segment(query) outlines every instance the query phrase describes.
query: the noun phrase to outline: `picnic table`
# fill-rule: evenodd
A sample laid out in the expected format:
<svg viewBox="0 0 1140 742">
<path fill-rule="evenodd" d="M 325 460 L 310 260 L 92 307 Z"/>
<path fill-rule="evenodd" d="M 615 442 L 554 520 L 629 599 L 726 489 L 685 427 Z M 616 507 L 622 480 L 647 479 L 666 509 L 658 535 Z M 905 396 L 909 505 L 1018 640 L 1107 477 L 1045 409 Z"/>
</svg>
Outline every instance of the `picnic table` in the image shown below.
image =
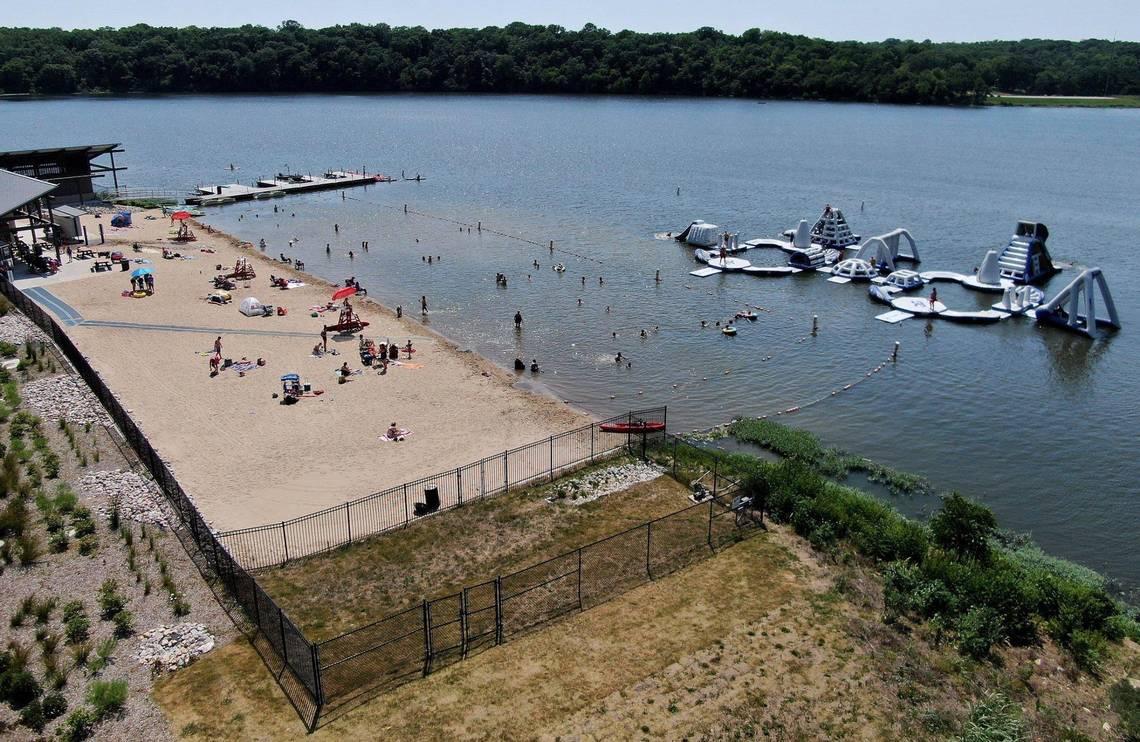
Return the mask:
<svg viewBox="0 0 1140 742">
<path fill-rule="evenodd" d="M 109 260 L 96 260 L 90 270 L 93 272 L 107 271 L 112 270 L 112 262 Z"/>
<path fill-rule="evenodd" d="M 81 249 L 75 252 L 76 259 L 90 259 L 94 257 L 94 251 L 87 249 Z"/>
</svg>

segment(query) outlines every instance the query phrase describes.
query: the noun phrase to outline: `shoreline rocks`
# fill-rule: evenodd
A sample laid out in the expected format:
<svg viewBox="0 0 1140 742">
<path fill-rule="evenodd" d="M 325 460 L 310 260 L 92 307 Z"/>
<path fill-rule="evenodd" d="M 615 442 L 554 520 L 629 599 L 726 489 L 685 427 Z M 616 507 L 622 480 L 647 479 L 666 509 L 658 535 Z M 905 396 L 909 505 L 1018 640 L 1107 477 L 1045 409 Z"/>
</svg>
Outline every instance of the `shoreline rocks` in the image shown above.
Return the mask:
<svg viewBox="0 0 1140 742">
<path fill-rule="evenodd" d="M 657 465 L 639 461 L 637 462 L 617 465 L 570 478 L 554 485 L 551 489 L 552 494 L 546 498 L 548 502 L 566 501 L 570 504 L 577 505 L 588 503 L 612 493 L 620 491 L 639 483 L 653 480 L 662 475 L 666 469 Z"/>
<path fill-rule="evenodd" d="M 188 665 L 197 657 L 212 650 L 215 645 L 215 639 L 203 624 L 181 623 L 180 624 L 159 626 L 146 632 L 140 636 L 139 646 L 132 656 L 141 664 L 153 667 L 160 670 L 174 670 Z"/>
<path fill-rule="evenodd" d="M 73 424 L 82 425 L 89 423 L 96 425 L 108 425 L 111 421 L 101 404 L 80 377 L 69 374 L 62 374 L 34 380 L 23 385 L 21 392 L 28 404 L 38 415 L 46 420 L 54 422 L 62 418 Z"/>
<path fill-rule="evenodd" d="M 120 518 L 167 528 L 173 522 L 163 498 L 150 481 L 133 471 L 117 469 L 86 473 L 77 483 L 82 494 L 98 499 L 100 503 L 96 510 L 109 519 L 111 511 L 117 506 Z"/>
</svg>

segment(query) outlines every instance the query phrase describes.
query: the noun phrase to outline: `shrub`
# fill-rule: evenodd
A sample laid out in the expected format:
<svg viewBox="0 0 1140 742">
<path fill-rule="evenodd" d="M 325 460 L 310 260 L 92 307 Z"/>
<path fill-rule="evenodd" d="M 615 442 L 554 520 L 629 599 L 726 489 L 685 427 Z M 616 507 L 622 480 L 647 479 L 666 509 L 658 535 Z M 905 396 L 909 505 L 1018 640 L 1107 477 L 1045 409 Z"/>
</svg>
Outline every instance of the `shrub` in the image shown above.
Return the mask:
<svg viewBox="0 0 1140 742">
<path fill-rule="evenodd" d="M 118 585 L 116 580 L 109 578 L 103 582 L 97 594 L 97 598 L 101 611 L 101 617 L 105 620 L 110 620 L 124 609 L 126 602 L 125 598 L 118 592 Z"/>
<path fill-rule="evenodd" d="M 119 679 L 118 680 L 108 681 L 94 680 L 88 688 L 87 699 L 92 708 L 94 719 L 100 721 L 120 711 L 125 704 L 128 692 L 128 687 L 125 680 Z"/>
<path fill-rule="evenodd" d="M 70 714 L 58 733 L 61 742 L 80 742 L 90 737 L 95 721 L 90 711 L 81 707 Z"/>
<path fill-rule="evenodd" d="M 79 540 L 79 553 L 84 556 L 89 556 L 95 552 L 98 548 L 99 540 L 97 536 L 93 534 L 85 536 Z"/>
<path fill-rule="evenodd" d="M 16 345 L 6 341 L 0 341 L 0 356 L 7 358 L 12 358 L 17 356 L 19 352 L 19 348 Z M 0 315 L 1 316 L 7 313 L 9 306 L 6 297 L 3 303 L 3 311 Z"/>
<path fill-rule="evenodd" d="M 69 514 L 75 510 L 78 504 L 78 497 L 72 488 L 67 483 L 61 483 L 57 485 L 56 492 L 54 499 L 54 504 L 57 510 L 62 513 Z"/>
<path fill-rule="evenodd" d="M 27 528 L 29 516 L 25 502 L 21 499 L 13 499 L 7 503 L 0 513 L 0 538 L 6 538 L 20 535 Z"/>
<path fill-rule="evenodd" d="M 177 617 L 184 617 L 190 613 L 190 604 L 180 596 L 174 596 L 172 607 L 173 614 Z"/>
<path fill-rule="evenodd" d="M 125 638 L 130 636 L 133 632 L 133 616 L 129 610 L 122 610 L 114 616 L 113 620 L 115 628 L 114 633 L 117 638 Z"/>
<path fill-rule="evenodd" d="M 39 701 L 32 701 L 21 709 L 19 717 L 20 724 L 37 732 L 42 731 L 47 722 L 41 705 Z"/>
<path fill-rule="evenodd" d="M 85 614 L 81 613 L 65 620 L 65 631 L 68 644 L 76 644 L 85 641 L 89 636 L 90 622 L 88 618 Z"/>
<path fill-rule="evenodd" d="M 41 601 L 36 601 L 30 612 L 36 618 L 36 623 L 42 625 L 48 622 L 57 604 L 56 598 L 52 597 Z"/>
<path fill-rule="evenodd" d="M 42 694 L 42 689 L 32 674 L 25 669 L 9 669 L 0 680 L 0 695 L 15 709 L 20 709 L 32 702 Z"/>
<path fill-rule="evenodd" d="M 1019 708 L 1001 693 L 991 693 L 972 707 L 961 738 L 962 742 L 1016 742 L 1028 738 L 1028 730 L 1021 717 Z"/>
<path fill-rule="evenodd" d="M 1099 676 L 1103 667 L 1103 662 L 1108 652 L 1107 643 L 1103 635 L 1098 632 L 1081 629 L 1072 632 L 1068 639 L 1067 647 L 1075 662 L 1078 667 L 1093 676 Z"/>
<path fill-rule="evenodd" d="M 43 456 L 44 475 L 49 479 L 58 479 L 61 467 L 61 462 L 57 454 L 48 450 Z"/>
<path fill-rule="evenodd" d="M 98 673 L 110 663 L 111 659 L 111 655 L 115 650 L 117 643 L 117 639 L 113 637 L 108 637 L 100 642 L 95 651 L 95 657 L 89 661 L 89 668 L 92 673 Z"/>
<path fill-rule="evenodd" d="M 956 493 L 943 498 L 942 507 L 932 518 L 930 522 L 931 531 L 937 544 L 965 559 L 985 560 L 989 553 L 989 540 L 996 530 L 996 519 L 991 511 L 983 506 L 967 499 Z"/>
<path fill-rule="evenodd" d="M 76 666 L 86 666 L 92 649 L 89 641 L 80 641 L 73 645 L 71 650 Z"/>
<path fill-rule="evenodd" d="M 1126 677 L 1112 686 L 1109 691 L 1109 697 L 1111 708 L 1119 715 L 1121 722 L 1121 731 L 1126 739 L 1132 740 L 1140 739 L 1140 688 L 1134 687 Z"/>
<path fill-rule="evenodd" d="M 75 508 L 72 514 L 72 524 L 75 531 L 75 536 L 78 538 L 94 534 L 96 529 L 90 510 L 81 506 Z"/>
<path fill-rule="evenodd" d="M 51 549 L 54 553 L 62 553 L 67 551 L 70 542 L 66 531 L 60 530 L 50 534 L 48 542 Z"/>
<path fill-rule="evenodd" d="M 59 717 L 66 712 L 67 706 L 67 702 L 65 698 L 57 692 L 53 692 L 44 696 L 41 703 L 44 716 L 47 720 L 52 720 Z"/>
<path fill-rule="evenodd" d="M 38 538 L 31 532 L 26 532 L 19 535 L 17 539 L 17 551 L 20 562 L 24 566 L 29 566 L 35 563 L 42 554 L 43 550 Z"/>
<path fill-rule="evenodd" d="M 997 611 L 986 606 L 973 607 L 963 615 L 957 623 L 958 639 L 957 646 L 962 653 L 979 660 L 989 657 L 991 647 L 1004 639 L 1004 632 Z"/>
</svg>

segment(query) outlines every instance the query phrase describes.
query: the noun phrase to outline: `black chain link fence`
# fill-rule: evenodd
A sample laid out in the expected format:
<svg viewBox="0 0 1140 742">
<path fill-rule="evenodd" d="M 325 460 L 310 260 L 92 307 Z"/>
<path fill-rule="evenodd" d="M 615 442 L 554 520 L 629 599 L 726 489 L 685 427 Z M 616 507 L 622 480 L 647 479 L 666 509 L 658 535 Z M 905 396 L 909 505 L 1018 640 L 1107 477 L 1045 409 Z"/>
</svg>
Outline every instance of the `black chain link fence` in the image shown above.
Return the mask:
<svg viewBox="0 0 1140 742">
<path fill-rule="evenodd" d="M 470 464 L 416 480 L 336 506 L 279 523 L 222 532 L 217 537 L 247 569 L 254 570 L 283 565 L 291 560 L 328 551 L 360 539 L 407 526 L 421 516 L 445 511 L 468 502 L 555 479 L 578 467 L 586 466 L 628 450 L 636 455 L 648 436 L 603 430 L 613 424 L 653 420 L 665 424 L 667 409 L 662 407 L 630 412 L 506 451 Z M 428 490 L 435 490 L 439 505 L 428 509 Z"/>
<path fill-rule="evenodd" d="M 540 441 L 434 477 L 430 477 L 312 515 L 270 526 L 215 535 L 151 444 L 93 368 L 56 322 L 9 282 L 0 280 L 0 292 L 47 334 L 104 406 L 118 430 L 156 482 L 179 518 L 175 531 L 206 580 L 225 589 L 221 599 L 242 610 L 236 618 L 309 730 L 315 729 L 322 715 L 375 692 L 407 682 L 572 613 L 582 611 L 709 556 L 763 527 L 761 510 L 739 495 L 739 482 L 718 471 L 718 454 L 663 432 L 633 434 L 600 431 L 601 424 L 664 418 L 665 408 L 633 412 Z M 440 489 L 440 511 L 461 505 L 467 498 L 489 496 L 542 480 L 553 481 L 559 474 L 624 450 L 664 465 L 671 474 L 705 495 L 691 506 L 524 569 L 421 604 L 313 645 L 241 564 L 254 569 L 325 550 L 371 534 L 408 524 L 414 516 L 413 498 L 429 486 Z"/>
<path fill-rule="evenodd" d="M 583 611 L 708 557 L 763 528 L 761 503 L 753 504 L 741 494 L 739 481 L 718 472 L 718 454 L 670 435 L 658 434 L 631 447 L 640 457 L 651 457 L 679 477 L 703 478 L 708 487 L 703 501 L 518 571 L 466 588 L 458 593 L 438 598 L 320 643 L 317 647 L 324 691 L 325 714 L 334 711 L 370 692 L 378 692 L 441 668 L 575 612 Z"/>
<path fill-rule="evenodd" d="M 177 482 L 166 463 L 160 458 L 145 436 L 84 356 L 52 318 L 8 281 L 0 279 L 0 292 L 48 336 L 102 404 L 118 431 L 107 429 L 112 436 L 120 434 L 153 478 L 179 519 L 174 529 L 201 573 L 212 586 L 222 584 L 227 610 L 237 605 L 244 615 L 243 628 L 308 728 L 313 729 L 318 719 L 322 692 L 316 648 L 215 537 L 192 501 Z"/>
</svg>

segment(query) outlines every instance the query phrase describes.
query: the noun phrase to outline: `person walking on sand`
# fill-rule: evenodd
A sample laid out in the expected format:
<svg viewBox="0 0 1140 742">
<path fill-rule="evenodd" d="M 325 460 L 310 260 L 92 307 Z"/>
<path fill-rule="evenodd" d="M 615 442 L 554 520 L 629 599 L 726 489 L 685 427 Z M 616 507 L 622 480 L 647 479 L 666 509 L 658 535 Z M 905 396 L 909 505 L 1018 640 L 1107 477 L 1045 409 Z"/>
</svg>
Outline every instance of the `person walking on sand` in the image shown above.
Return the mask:
<svg viewBox="0 0 1140 742">
<path fill-rule="evenodd" d="M 425 295 L 421 295 L 421 312 L 424 316 L 428 314 L 428 303 Z"/>
<path fill-rule="evenodd" d="M 328 352 L 327 343 L 327 329 L 322 328 L 320 335 L 322 343 L 322 347 L 324 352 Z"/>
<path fill-rule="evenodd" d="M 514 319 L 515 330 L 520 330 L 523 322 L 523 318 L 520 310 L 517 310 Z"/>
<path fill-rule="evenodd" d="M 215 354 L 220 356 L 222 351 L 222 340 L 220 335 L 215 340 L 213 348 Z"/>
</svg>

